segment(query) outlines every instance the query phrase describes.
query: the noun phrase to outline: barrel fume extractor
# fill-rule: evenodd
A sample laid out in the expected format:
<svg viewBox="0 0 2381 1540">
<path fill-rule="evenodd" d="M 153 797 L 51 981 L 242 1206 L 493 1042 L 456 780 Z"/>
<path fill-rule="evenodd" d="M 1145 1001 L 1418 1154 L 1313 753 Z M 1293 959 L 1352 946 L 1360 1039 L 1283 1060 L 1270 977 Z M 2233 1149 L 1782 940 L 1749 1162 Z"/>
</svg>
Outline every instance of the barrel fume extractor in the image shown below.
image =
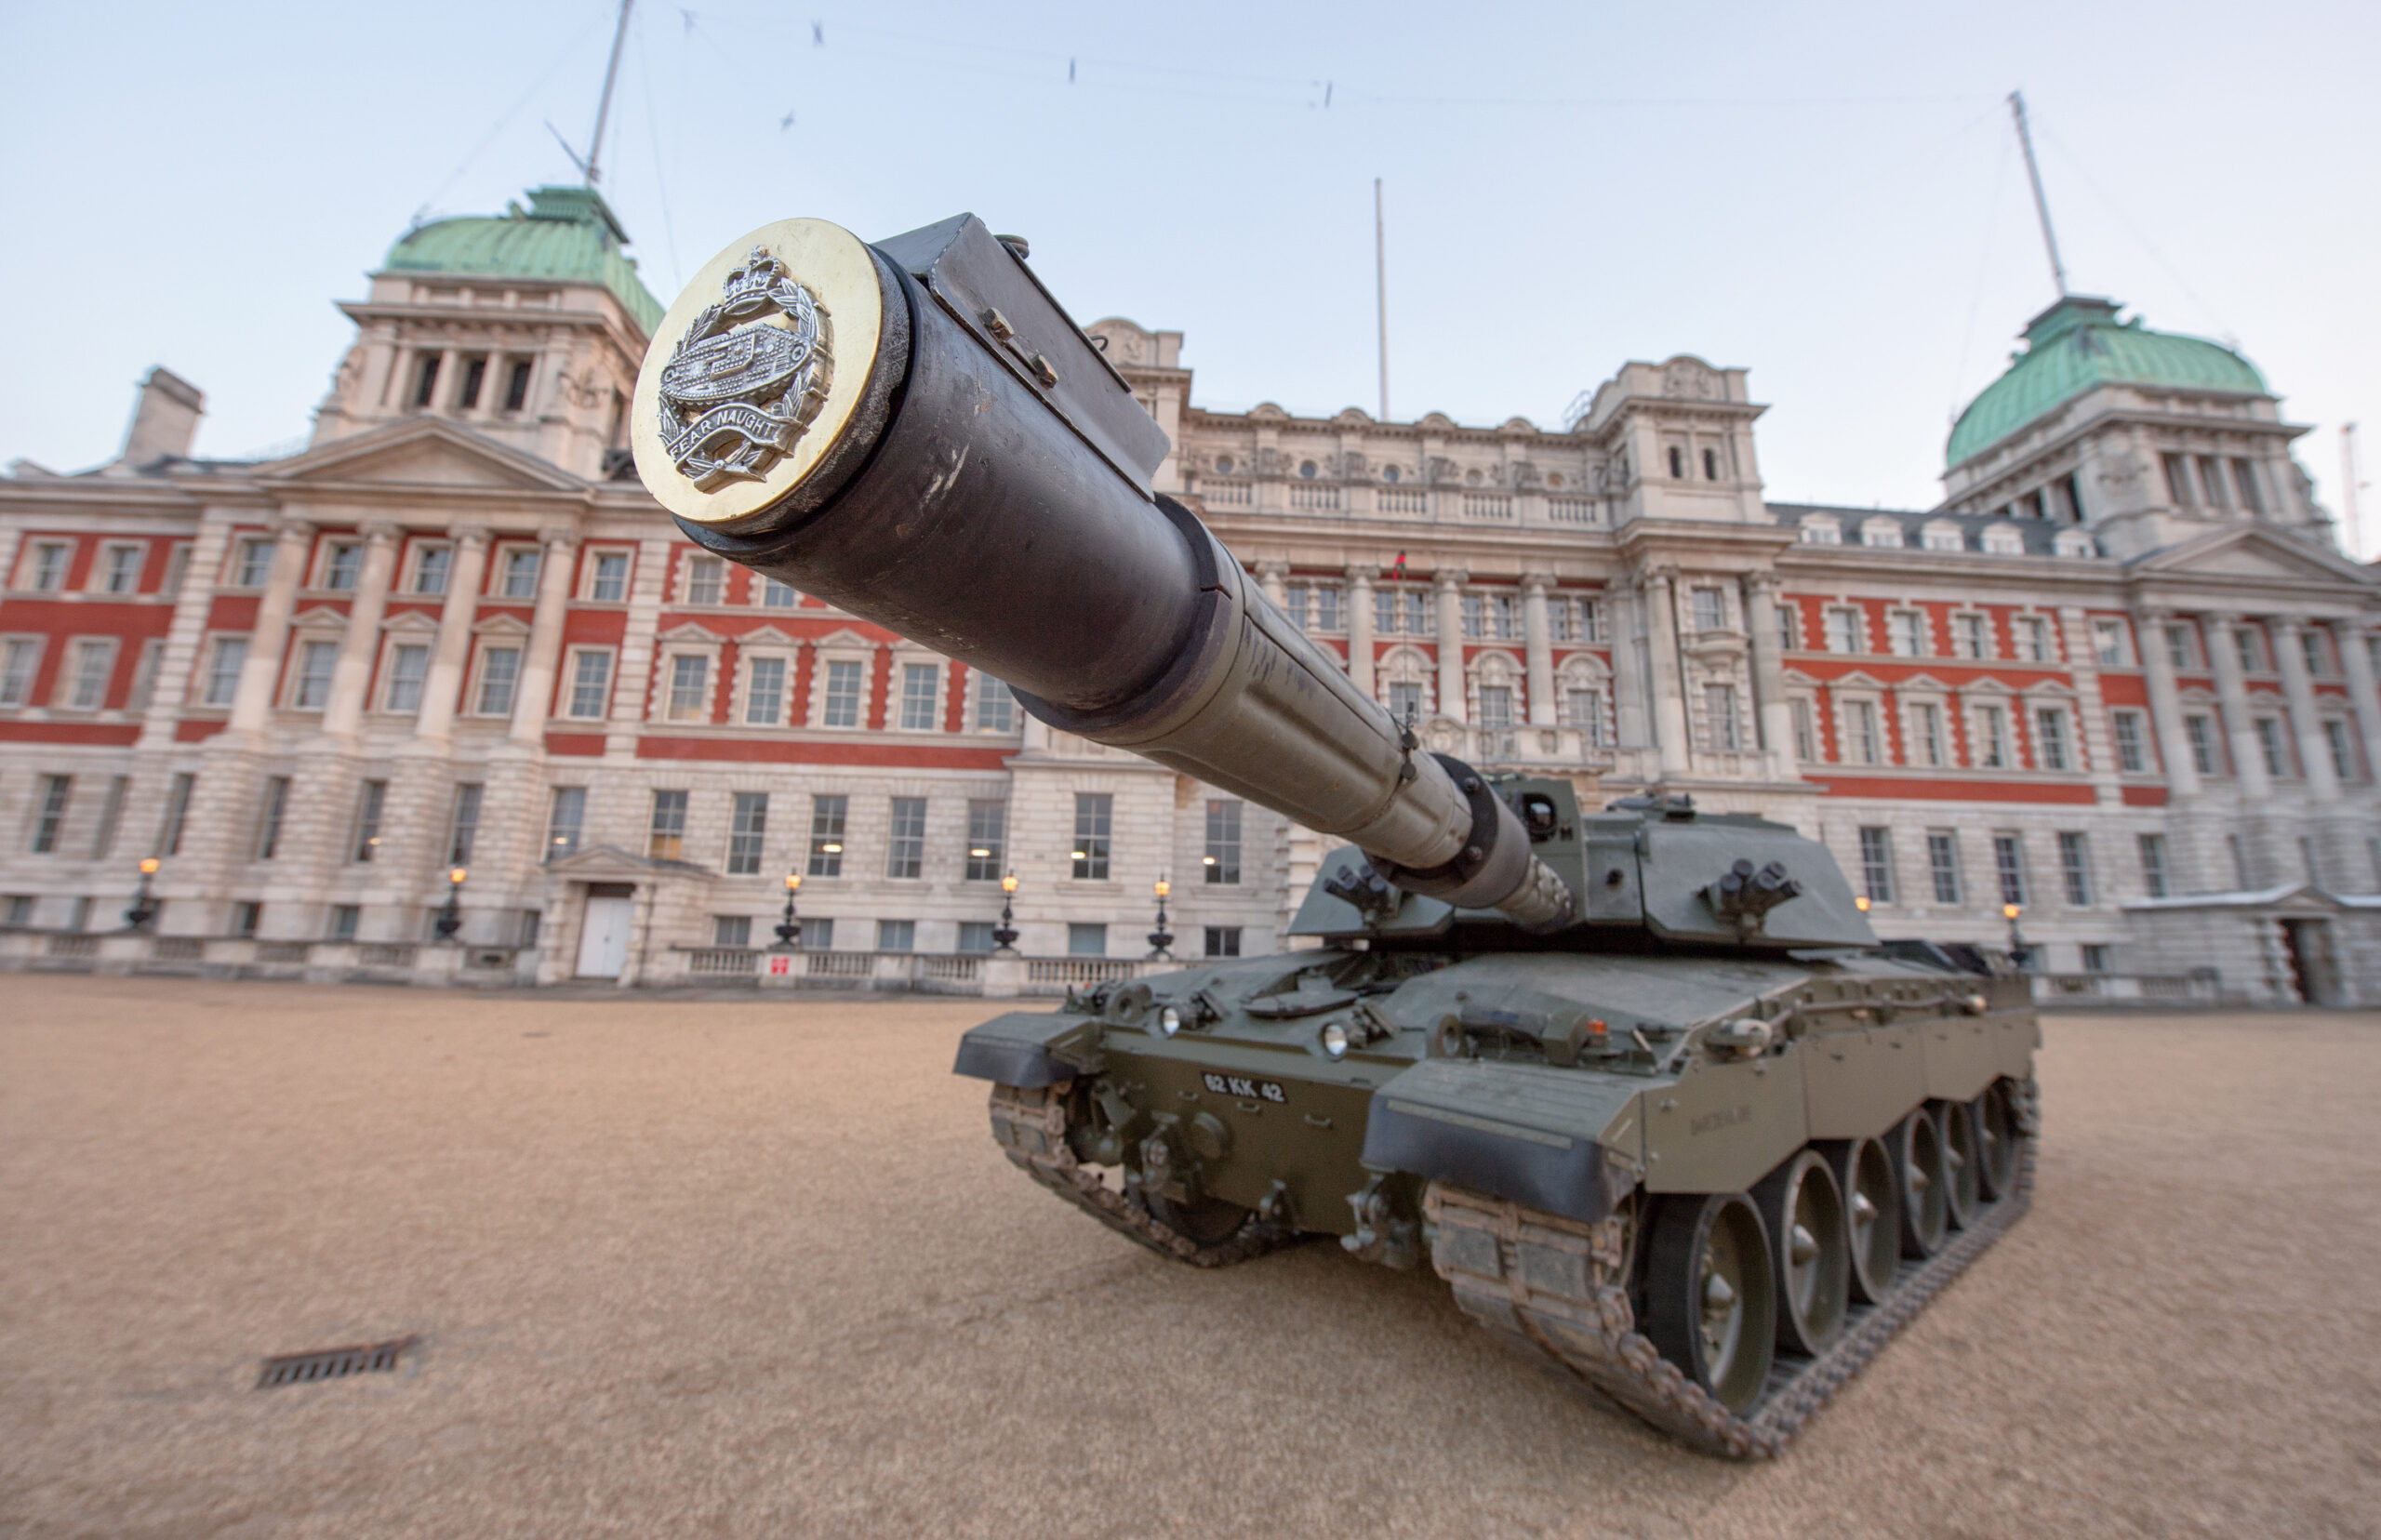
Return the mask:
<svg viewBox="0 0 2381 1540">
<path fill-rule="evenodd" d="M 871 246 L 823 220 L 788 219 L 751 232 L 709 263 L 671 308 L 648 351 L 633 400 L 632 436 L 643 483 L 698 544 L 1007 683 L 1029 711 L 1053 727 L 1141 754 L 1361 847 L 1387 882 L 1464 908 L 1495 908 L 1528 929 L 1551 932 L 1576 920 L 1574 896 L 1537 858 L 1517 815 L 1461 762 L 1428 753 L 1268 600 L 1191 511 L 1151 486 L 1170 443 L 1127 385 L 1025 265 L 1023 245 L 966 214 Z"/>
</svg>

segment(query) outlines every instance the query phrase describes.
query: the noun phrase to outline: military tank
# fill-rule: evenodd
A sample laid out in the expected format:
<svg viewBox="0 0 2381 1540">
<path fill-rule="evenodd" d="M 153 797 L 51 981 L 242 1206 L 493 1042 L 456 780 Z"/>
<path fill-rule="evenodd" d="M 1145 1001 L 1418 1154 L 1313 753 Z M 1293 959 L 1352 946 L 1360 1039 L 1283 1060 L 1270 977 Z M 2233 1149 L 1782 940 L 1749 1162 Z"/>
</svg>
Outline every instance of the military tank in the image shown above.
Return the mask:
<svg viewBox="0 0 2381 1540">
<path fill-rule="evenodd" d="M 1050 1192 L 1137 1242 L 1193 1267 L 1235 1264 L 1305 1237 L 1330 1237 L 1361 1260 L 1436 1269 L 1462 1309 L 1511 1346 L 1701 1450 L 1741 1458 L 1768 1454 L 2025 1208 L 2030 1182 L 2038 1029 L 2025 982 L 1939 947 L 1881 944 L 1827 851 L 1783 825 L 1654 795 L 1583 809 L 1569 781 L 1493 775 L 1430 751 L 1275 608 L 1186 505 L 1152 488 L 1166 436 L 1029 268 L 1027 246 L 965 215 L 871 246 L 823 220 L 788 219 L 750 233 L 699 272 L 665 318 L 638 382 L 632 430 L 641 478 L 692 540 L 1008 682 L 1025 709 L 1057 729 L 1137 752 L 1346 843 L 1324 861 L 1291 927 L 1316 945 L 1273 957 L 1211 961 L 989 1020 L 961 1040 L 956 1072 L 991 1082 L 991 1127 L 1006 1158 Z"/>
</svg>

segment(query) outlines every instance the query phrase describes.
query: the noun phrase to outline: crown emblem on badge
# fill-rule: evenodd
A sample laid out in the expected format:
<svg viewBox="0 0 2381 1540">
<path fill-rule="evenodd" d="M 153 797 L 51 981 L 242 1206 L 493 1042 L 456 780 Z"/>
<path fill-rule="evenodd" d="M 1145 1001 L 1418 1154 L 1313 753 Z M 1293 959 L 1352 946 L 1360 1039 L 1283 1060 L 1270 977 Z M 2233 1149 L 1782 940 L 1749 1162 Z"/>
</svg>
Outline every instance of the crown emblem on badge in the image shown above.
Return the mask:
<svg viewBox="0 0 2381 1540">
<path fill-rule="evenodd" d="M 760 481 L 794 446 L 826 398 L 831 373 L 829 318 L 813 293 L 765 248 L 756 247 L 726 276 L 720 299 L 698 313 L 682 334 L 658 380 L 661 437 L 671 462 L 700 490 L 712 492 L 738 481 Z"/>
</svg>

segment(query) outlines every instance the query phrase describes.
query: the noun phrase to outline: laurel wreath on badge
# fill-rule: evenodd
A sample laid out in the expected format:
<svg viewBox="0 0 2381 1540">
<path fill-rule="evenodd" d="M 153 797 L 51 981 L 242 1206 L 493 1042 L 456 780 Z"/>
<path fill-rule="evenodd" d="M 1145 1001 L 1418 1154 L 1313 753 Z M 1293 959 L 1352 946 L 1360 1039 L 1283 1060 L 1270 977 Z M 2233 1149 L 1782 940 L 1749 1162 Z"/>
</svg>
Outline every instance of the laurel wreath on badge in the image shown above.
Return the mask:
<svg viewBox="0 0 2381 1540">
<path fill-rule="evenodd" d="M 680 472 L 707 493 L 738 481 L 761 481 L 791 450 L 827 397 L 831 370 L 828 313 L 811 291 L 764 248 L 756 247 L 725 280 L 722 299 L 697 314 L 681 337 L 658 379 L 659 418 L 665 452 Z"/>
</svg>

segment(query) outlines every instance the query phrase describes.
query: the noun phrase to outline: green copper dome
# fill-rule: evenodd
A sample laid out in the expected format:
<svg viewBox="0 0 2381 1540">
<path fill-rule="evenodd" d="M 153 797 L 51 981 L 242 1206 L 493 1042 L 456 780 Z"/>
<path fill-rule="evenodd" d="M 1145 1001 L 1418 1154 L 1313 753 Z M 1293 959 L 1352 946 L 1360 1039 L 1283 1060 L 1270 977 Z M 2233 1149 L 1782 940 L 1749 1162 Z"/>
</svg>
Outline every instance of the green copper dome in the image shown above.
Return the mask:
<svg viewBox="0 0 2381 1540">
<path fill-rule="evenodd" d="M 1955 467 L 2070 400 L 2106 383 L 2127 383 L 2264 396 L 2269 392 L 2257 370 L 2230 348 L 2205 339 L 2148 330 L 2137 319 L 2120 324 L 2117 303 L 2102 299 L 2068 296 L 2034 319 L 2025 332 L 2026 346 L 2007 372 L 1976 397 L 1956 421 L 1947 446 L 1947 465 Z"/>
<path fill-rule="evenodd" d="M 491 277 L 513 277 L 600 284 L 617 296 L 649 339 L 666 309 L 641 283 L 634 259 L 621 252 L 627 236 L 611 210 L 592 188 L 548 186 L 529 191 L 530 208 L 525 214 L 516 202 L 503 217 L 460 217 L 434 221 L 411 230 L 392 247 L 383 270 L 433 272 Z"/>
</svg>

